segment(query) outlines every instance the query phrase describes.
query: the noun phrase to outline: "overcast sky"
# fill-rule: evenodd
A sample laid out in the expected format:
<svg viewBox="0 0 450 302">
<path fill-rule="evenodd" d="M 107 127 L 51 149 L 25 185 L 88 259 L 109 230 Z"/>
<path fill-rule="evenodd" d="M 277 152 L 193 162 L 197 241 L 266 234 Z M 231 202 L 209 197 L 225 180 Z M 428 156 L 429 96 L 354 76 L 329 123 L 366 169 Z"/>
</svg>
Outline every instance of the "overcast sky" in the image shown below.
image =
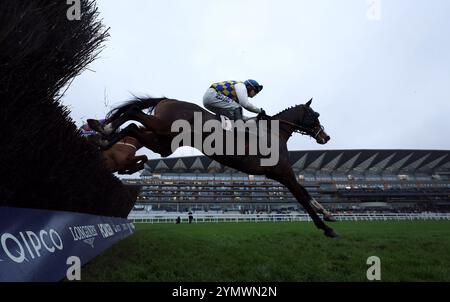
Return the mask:
<svg viewBox="0 0 450 302">
<path fill-rule="evenodd" d="M 104 105 L 116 105 L 130 98 L 132 94 L 170 97 L 202 105 L 203 94 L 211 83 L 223 80 L 245 80 L 252 77 L 264 85 L 264 90 L 251 101 L 272 115 L 289 106 L 306 102 L 309 98 L 314 97 L 313 108 L 321 114 L 320 120 L 331 137 L 330 143 L 323 146 L 304 136 L 294 135 L 289 142 L 290 150 L 383 148 L 390 149 L 450 149 L 450 0 L 382 0 L 378 1 L 356 0 L 171 0 L 157 1 L 139 0 L 121 1 L 99 0 L 98 5 L 103 23 L 110 28 L 110 36 L 100 57 L 82 74 L 75 79 L 63 99 L 63 103 L 71 109 L 74 121 L 79 125 L 87 118 L 102 118 L 110 108 Z M 175 155 L 189 155 L 198 153 L 184 149 Z M 139 151 L 156 159 L 154 153 Z M 379 21 L 377 11 L 378 3 L 380 8 Z"/>
</svg>

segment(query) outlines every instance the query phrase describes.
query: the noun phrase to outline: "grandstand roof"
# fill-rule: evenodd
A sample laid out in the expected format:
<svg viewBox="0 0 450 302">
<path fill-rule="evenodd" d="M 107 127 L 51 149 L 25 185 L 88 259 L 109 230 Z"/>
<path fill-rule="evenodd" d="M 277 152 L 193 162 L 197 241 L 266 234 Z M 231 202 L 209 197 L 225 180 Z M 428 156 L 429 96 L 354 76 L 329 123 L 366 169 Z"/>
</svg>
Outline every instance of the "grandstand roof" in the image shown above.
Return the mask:
<svg viewBox="0 0 450 302">
<path fill-rule="evenodd" d="M 402 149 L 394 150 L 378 150 L 340 150 L 290 151 L 289 154 L 293 169 L 297 172 L 315 172 L 353 174 L 362 173 L 385 174 L 402 174 L 421 173 L 425 174 L 436 173 L 450 173 L 450 150 L 408 150 Z M 216 173 L 235 172 L 237 171 L 225 166 L 205 156 L 192 156 L 188 157 L 184 157 L 153 159 L 147 162 L 141 176 L 148 176 L 154 173 Z"/>
</svg>

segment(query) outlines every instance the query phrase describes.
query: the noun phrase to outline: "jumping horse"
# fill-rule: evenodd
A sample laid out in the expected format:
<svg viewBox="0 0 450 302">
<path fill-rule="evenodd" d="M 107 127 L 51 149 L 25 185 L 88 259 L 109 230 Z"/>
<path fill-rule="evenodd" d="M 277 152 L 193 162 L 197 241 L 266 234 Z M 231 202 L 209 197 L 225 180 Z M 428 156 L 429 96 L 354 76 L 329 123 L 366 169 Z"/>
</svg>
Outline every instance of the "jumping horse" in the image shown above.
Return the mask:
<svg viewBox="0 0 450 302">
<path fill-rule="evenodd" d="M 319 114 L 311 108 L 312 99 L 305 104 L 297 105 L 286 109 L 267 119 L 279 122 L 278 145 L 279 158 L 278 163 L 272 166 L 261 166 L 260 159 L 264 157 L 260 154 L 254 155 L 206 155 L 224 165 L 248 174 L 257 175 L 263 175 L 286 186 L 296 199 L 308 213 L 317 228 L 322 229 L 327 237 L 337 237 L 336 232 L 322 220 L 318 214 L 322 214 L 325 221 L 336 221 L 331 213 L 318 203 L 297 180 L 289 159 L 289 153 L 287 147 L 287 142 L 294 132 L 310 136 L 320 144 L 326 144 L 330 139 L 319 120 Z M 171 125 L 178 120 L 184 120 L 194 125 L 194 113 L 201 114 L 202 121 L 217 120 L 217 116 L 195 104 L 168 98 L 136 98 L 112 110 L 108 115 L 109 124 L 103 125 L 96 120 L 87 120 L 90 127 L 102 134 L 104 138 L 108 140 L 110 145 L 127 136 L 136 138 L 140 144 L 164 157 L 168 156 L 173 153 L 171 142 L 178 133 L 172 132 Z M 117 134 L 115 130 L 129 120 L 137 121 L 145 127 L 145 132 L 134 124 L 130 124 Z M 149 109 L 152 115 L 142 113 L 143 109 Z M 207 136 L 205 132 L 203 139 Z"/>
</svg>

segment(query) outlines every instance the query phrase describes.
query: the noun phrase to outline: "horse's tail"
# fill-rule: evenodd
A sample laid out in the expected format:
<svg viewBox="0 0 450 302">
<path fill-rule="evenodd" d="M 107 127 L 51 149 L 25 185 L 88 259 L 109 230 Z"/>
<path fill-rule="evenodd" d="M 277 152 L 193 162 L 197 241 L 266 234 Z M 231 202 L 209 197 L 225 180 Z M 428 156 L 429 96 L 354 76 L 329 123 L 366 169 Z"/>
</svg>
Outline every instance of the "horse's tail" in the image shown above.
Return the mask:
<svg viewBox="0 0 450 302">
<path fill-rule="evenodd" d="M 148 108 L 150 109 L 150 111 L 160 102 L 167 99 L 168 98 L 162 97 L 164 98 L 139 97 L 135 97 L 135 98 L 129 101 L 128 101 L 121 105 L 112 109 L 107 115 L 107 119 L 109 120 L 113 120 L 117 118 L 127 111 L 131 109 L 131 108 L 135 108 L 141 110 Z"/>
</svg>

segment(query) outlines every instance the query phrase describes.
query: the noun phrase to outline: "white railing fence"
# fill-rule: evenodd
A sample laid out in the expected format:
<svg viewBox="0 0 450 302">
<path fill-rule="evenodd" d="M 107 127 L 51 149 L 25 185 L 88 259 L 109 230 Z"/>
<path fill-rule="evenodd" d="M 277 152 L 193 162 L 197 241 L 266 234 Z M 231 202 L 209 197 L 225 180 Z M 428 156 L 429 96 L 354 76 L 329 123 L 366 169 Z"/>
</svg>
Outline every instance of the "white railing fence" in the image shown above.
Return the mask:
<svg viewBox="0 0 450 302">
<path fill-rule="evenodd" d="M 207 223 L 211 222 L 215 223 L 224 222 L 272 222 L 305 221 L 312 221 L 308 214 L 206 214 L 200 213 L 202 214 L 193 214 L 193 218 L 192 223 Z M 339 221 L 377 221 L 400 220 L 450 220 L 450 213 L 370 213 L 372 214 L 362 213 L 356 214 L 337 214 L 333 216 Z M 133 223 L 175 223 L 177 217 L 181 217 L 181 223 L 189 222 L 187 213 L 160 213 L 138 213 L 132 212 L 128 217 Z"/>
</svg>

